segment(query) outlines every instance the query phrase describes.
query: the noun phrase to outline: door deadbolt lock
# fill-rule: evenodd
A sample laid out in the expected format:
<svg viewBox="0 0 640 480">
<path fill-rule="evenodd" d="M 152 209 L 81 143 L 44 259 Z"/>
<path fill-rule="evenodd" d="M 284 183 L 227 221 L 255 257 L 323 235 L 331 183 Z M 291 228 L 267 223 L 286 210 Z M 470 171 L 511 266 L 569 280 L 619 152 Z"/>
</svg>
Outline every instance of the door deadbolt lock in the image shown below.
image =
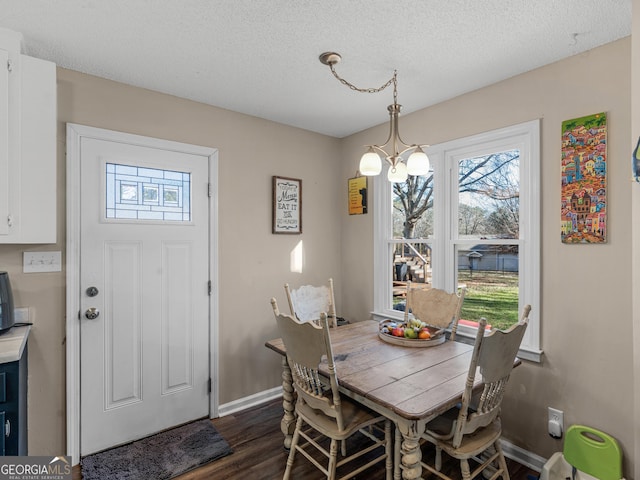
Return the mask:
<svg viewBox="0 0 640 480">
<path fill-rule="evenodd" d="M 90 320 L 96 319 L 99 315 L 99 311 L 98 309 L 94 307 L 89 307 L 85 312 L 85 317 Z"/>
<path fill-rule="evenodd" d="M 96 287 L 92 286 L 86 289 L 86 294 L 90 297 L 94 297 L 98 295 L 99 291 Z"/>
</svg>

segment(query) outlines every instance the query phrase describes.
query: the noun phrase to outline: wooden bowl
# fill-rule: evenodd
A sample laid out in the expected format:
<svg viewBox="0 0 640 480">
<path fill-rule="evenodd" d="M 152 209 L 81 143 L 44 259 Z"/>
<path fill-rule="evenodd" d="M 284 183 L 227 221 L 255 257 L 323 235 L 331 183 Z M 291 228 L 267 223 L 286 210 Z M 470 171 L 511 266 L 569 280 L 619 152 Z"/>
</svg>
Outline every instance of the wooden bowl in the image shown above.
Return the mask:
<svg viewBox="0 0 640 480">
<path fill-rule="evenodd" d="M 412 339 L 404 337 L 398 337 L 394 336 L 389 333 L 383 333 L 383 328 L 386 327 L 391 331 L 390 325 L 404 326 L 403 322 L 388 320 L 384 320 L 379 324 L 378 336 L 384 341 L 391 344 L 408 347 L 430 347 L 442 344 L 446 339 L 443 329 L 427 325 L 428 328 L 432 335 L 430 339 Z"/>
</svg>

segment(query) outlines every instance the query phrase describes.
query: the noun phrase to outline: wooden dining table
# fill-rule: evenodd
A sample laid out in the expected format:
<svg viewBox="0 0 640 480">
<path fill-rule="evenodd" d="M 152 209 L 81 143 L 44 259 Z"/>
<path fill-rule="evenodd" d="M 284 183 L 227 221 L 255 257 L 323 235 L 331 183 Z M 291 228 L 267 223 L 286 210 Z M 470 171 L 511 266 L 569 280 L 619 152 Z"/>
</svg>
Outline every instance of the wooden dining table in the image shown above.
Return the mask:
<svg viewBox="0 0 640 480">
<path fill-rule="evenodd" d="M 460 402 L 464 390 L 473 349 L 473 345 L 448 340 L 440 344 L 427 347 L 412 347 L 388 343 L 379 337 L 379 321 L 367 320 L 329 329 L 336 369 L 341 392 L 393 421 L 401 434 L 400 458 L 395 460 L 401 464 L 402 478 L 406 480 L 421 478 L 421 463 L 420 437 L 428 422 Z M 286 360 L 286 350 L 281 339 L 267 341 L 265 346 L 283 356 L 283 401 L 284 415 L 280 425 L 285 437 L 285 447 L 289 448 L 295 425 L 295 398 L 290 370 Z M 324 360 L 320 367 L 320 373 L 328 374 Z M 482 383 L 478 378 L 477 385 Z"/>
</svg>

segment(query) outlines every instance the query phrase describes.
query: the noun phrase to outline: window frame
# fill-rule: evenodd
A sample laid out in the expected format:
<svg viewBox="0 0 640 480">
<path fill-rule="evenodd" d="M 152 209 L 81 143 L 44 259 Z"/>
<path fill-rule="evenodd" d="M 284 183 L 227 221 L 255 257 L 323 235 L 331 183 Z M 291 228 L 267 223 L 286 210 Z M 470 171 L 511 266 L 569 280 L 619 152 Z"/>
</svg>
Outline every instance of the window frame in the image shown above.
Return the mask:
<svg viewBox="0 0 640 480">
<path fill-rule="evenodd" d="M 472 157 L 483 151 L 509 150 L 520 149 L 520 227 L 519 238 L 514 241 L 489 240 L 484 243 L 506 243 L 519 245 L 519 312 L 527 303 L 532 306 L 528 327 L 519 352 L 519 358 L 540 362 L 542 353 L 540 346 L 540 229 L 540 119 L 531 121 L 454 140 L 431 146 L 426 151 L 432 163 L 434 194 L 434 236 L 428 239 L 411 239 L 412 243 L 431 243 L 434 252 L 445 252 L 445 255 L 433 254 L 432 261 L 433 286 L 451 291 L 455 288 L 456 274 L 456 246 L 468 244 L 467 240 L 457 238 L 457 201 L 450 201 L 458 195 L 458 181 L 457 166 L 460 159 Z M 404 313 L 388 308 L 392 303 L 392 278 L 389 274 L 389 267 L 392 263 L 392 245 L 399 242 L 393 238 L 392 185 L 386 178 L 386 174 L 374 177 L 374 283 L 374 305 L 373 318 L 379 320 L 387 318 L 402 319 Z M 460 325 L 457 332 L 460 337 L 475 337 L 475 328 Z M 475 244 L 483 241 L 470 240 Z"/>
</svg>

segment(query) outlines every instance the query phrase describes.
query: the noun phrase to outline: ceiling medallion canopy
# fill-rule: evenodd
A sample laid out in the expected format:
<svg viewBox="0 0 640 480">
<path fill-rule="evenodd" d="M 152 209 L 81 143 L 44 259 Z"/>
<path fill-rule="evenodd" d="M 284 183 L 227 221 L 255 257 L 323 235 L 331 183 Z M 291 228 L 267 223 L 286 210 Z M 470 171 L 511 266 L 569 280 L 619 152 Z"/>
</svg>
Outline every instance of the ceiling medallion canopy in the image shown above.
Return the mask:
<svg viewBox="0 0 640 480">
<path fill-rule="evenodd" d="M 395 70 L 391 79 L 379 88 L 359 88 L 339 76 L 335 70 L 335 65 L 341 61 L 341 56 L 334 52 L 325 52 L 319 56 L 320 62 L 329 66 L 333 75 L 343 84 L 356 91 L 363 93 L 378 93 L 393 84 L 393 103 L 387 107 L 390 118 L 390 129 L 388 139 L 382 145 L 367 145 L 368 149 L 361 158 L 359 168 L 361 174 L 367 176 L 375 176 L 380 174 L 382 169 L 382 158 L 390 164 L 387 175 L 388 180 L 392 182 L 403 182 L 407 180 L 408 175 L 417 176 L 427 175 L 430 168 L 430 162 L 423 149 L 429 145 L 423 144 L 408 144 L 402 141 L 399 132 L 399 116 L 402 106 L 397 103 L 397 74 Z"/>
</svg>

